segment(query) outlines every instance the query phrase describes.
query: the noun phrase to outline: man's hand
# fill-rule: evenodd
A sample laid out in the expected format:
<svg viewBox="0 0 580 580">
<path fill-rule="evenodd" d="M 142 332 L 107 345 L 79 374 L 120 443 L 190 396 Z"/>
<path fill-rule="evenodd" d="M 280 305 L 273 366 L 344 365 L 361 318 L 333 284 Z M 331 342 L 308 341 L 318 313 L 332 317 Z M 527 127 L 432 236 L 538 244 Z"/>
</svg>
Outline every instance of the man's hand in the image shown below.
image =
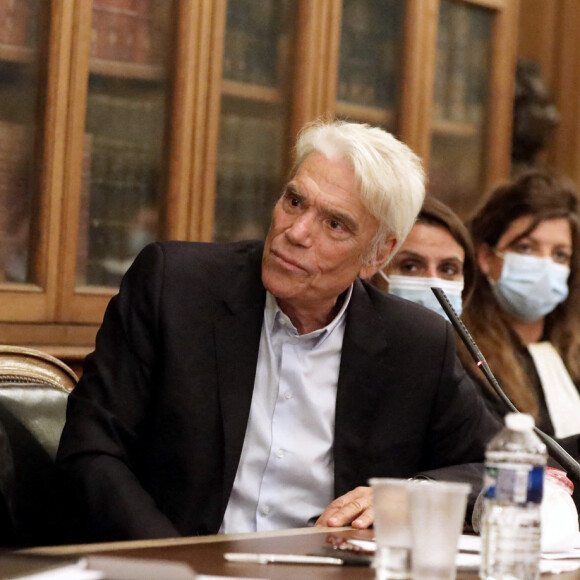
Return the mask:
<svg viewBox="0 0 580 580">
<path fill-rule="evenodd" d="M 374 523 L 374 513 L 372 505 L 372 491 L 370 487 L 363 487 L 361 486 L 336 499 L 328 506 L 324 512 L 318 519 L 315 525 L 320 526 L 338 527 L 342 526 L 351 525 L 356 528 L 368 528 Z"/>
</svg>

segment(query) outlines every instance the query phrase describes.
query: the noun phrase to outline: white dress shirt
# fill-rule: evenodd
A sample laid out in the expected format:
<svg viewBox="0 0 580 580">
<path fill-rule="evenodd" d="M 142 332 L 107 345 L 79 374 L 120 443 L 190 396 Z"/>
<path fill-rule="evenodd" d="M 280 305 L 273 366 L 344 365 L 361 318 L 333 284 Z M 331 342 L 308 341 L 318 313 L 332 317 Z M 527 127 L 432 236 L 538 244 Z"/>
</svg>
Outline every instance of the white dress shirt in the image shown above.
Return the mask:
<svg viewBox="0 0 580 580">
<path fill-rule="evenodd" d="M 220 533 L 237 533 L 302 527 L 313 523 L 333 499 L 334 477 L 333 445 L 334 433 L 336 393 L 347 309 L 352 293 L 352 285 L 339 312 L 332 322 L 322 329 L 300 336 L 289 318 L 280 310 L 273 295 L 267 293 L 251 408 L 239 465 Z"/>
</svg>

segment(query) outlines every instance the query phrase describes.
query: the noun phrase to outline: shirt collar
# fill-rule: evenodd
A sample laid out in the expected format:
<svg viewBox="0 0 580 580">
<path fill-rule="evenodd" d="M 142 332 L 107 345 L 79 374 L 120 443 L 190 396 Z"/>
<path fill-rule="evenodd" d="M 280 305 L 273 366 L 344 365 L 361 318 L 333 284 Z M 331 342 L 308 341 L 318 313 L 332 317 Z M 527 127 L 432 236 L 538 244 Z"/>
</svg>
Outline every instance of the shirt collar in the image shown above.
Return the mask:
<svg viewBox="0 0 580 580">
<path fill-rule="evenodd" d="M 349 288 L 345 291 L 343 302 L 339 311 L 334 318 L 329 324 L 322 328 L 300 336 L 288 316 L 281 311 L 274 296 L 268 290 L 267 292 L 264 315 L 266 323 L 271 332 L 282 329 L 290 336 L 296 337 L 301 340 L 315 340 L 315 346 L 320 345 L 334 330 L 345 318 L 345 314 L 351 299 L 354 284 L 351 284 Z"/>
</svg>

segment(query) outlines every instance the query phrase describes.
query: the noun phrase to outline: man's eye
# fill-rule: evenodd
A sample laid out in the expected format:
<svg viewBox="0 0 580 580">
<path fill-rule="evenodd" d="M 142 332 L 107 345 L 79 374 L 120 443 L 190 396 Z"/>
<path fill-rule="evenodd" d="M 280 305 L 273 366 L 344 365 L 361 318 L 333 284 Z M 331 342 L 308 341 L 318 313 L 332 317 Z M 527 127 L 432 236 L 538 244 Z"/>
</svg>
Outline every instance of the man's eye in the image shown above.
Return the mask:
<svg viewBox="0 0 580 580">
<path fill-rule="evenodd" d="M 344 222 L 339 219 L 329 218 L 324 221 L 325 226 L 333 237 L 338 238 L 344 238 L 347 234 L 351 233 L 351 231 Z"/>
<path fill-rule="evenodd" d="M 290 206 L 296 208 L 300 207 L 302 204 L 302 199 L 295 193 L 290 191 L 285 194 L 285 203 Z"/>
</svg>

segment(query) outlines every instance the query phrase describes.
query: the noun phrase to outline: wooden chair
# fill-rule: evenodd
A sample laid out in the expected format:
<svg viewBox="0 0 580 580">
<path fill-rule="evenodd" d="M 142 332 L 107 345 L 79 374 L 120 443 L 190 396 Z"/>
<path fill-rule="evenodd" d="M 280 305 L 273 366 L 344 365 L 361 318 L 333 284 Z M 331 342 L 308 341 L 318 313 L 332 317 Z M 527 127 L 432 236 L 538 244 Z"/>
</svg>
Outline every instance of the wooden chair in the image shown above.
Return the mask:
<svg viewBox="0 0 580 580">
<path fill-rule="evenodd" d="M 63 509 L 63 495 L 54 461 L 61 433 L 65 422 L 67 398 L 78 380 L 74 372 L 66 365 L 54 357 L 40 351 L 28 348 L 0 345 L 0 541 L 1 545 L 20 546 L 61 543 L 65 534 L 66 518 Z"/>
</svg>

